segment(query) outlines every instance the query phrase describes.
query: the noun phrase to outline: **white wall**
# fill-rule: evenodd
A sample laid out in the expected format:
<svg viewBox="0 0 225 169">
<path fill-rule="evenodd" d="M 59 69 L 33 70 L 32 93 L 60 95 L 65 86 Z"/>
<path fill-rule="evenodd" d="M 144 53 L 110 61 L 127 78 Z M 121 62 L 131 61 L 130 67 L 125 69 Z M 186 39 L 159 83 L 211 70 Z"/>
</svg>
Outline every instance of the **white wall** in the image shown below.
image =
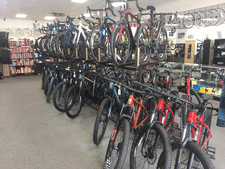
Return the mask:
<svg viewBox="0 0 225 169">
<path fill-rule="evenodd" d="M 174 40 L 174 43 L 185 43 L 187 41 L 192 40 L 196 40 L 196 41 L 195 45 L 196 43 L 195 50 L 197 46 L 198 45 L 196 44 L 201 42 L 197 40 L 202 40 L 203 42 L 206 38 L 211 39 L 218 39 L 218 35 L 217 32 L 220 31 L 222 35 L 222 38 L 225 39 L 225 24 L 223 24 L 218 26 L 200 27 L 194 27 L 190 29 L 178 29 L 175 34 L 174 37 L 175 37 L 175 41 L 174 38 L 171 38 L 172 39 Z M 185 38 L 182 39 L 178 39 L 178 34 L 180 33 L 185 33 Z M 188 35 L 190 35 L 193 34 L 194 36 L 195 37 L 190 39 L 189 40 Z M 195 51 L 195 55 L 197 52 L 198 51 Z M 170 38 L 168 35 L 169 39 L 171 39 Z"/>
<path fill-rule="evenodd" d="M 0 19 L 0 31 L 6 31 L 7 27 L 8 28 L 13 32 L 9 34 L 9 38 L 11 39 L 12 37 L 12 40 L 16 40 L 20 39 L 25 38 L 33 39 L 34 40 L 40 36 L 43 36 L 38 32 L 34 32 L 33 29 L 33 23 L 35 23 L 35 21 L 29 20 L 10 19 L 6 19 L 6 21 L 5 21 L 2 19 Z M 15 36 L 15 30 L 17 29 L 19 28 L 23 30 L 25 29 L 23 28 L 28 28 L 32 30 L 32 36 L 30 37 L 26 37 L 23 35 L 19 37 Z M 40 24 L 40 28 L 43 24 L 45 26 L 50 22 L 42 21 L 41 21 L 36 22 Z"/>
</svg>

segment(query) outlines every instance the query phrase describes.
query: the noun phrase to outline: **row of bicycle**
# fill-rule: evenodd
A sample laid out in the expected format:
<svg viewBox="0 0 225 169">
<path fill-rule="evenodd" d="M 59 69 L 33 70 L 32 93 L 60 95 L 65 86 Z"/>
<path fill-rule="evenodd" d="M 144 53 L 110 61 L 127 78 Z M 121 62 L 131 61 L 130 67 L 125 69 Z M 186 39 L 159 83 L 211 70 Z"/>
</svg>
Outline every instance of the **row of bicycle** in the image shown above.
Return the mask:
<svg viewBox="0 0 225 169">
<path fill-rule="evenodd" d="M 85 103 L 98 110 L 95 122 L 93 134 L 93 141 L 96 145 L 100 144 L 105 134 L 106 129 L 110 119 L 116 122 L 110 137 L 103 168 L 112 168 L 119 169 L 123 168 L 129 146 L 130 138 L 133 136 L 130 154 L 130 168 L 167 168 L 214 168 L 209 156 L 212 148 L 208 145 L 211 137 L 211 126 L 212 110 L 217 110 L 208 102 L 211 98 L 205 95 L 201 98 L 195 91 L 190 88 L 190 73 L 186 72 L 176 77 L 165 80 L 162 80 L 162 76 L 158 73 L 157 68 L 143 68 L 136 72 L 124 71 L 115 68 L 103 67 L 87 63 L 82 62 L 75 62 L 72 68 L 57 64 L 46 65 L 42 80 L 43 88 L 49 102 L 52 94 L 53 103 L 56 109 L 67 114 L 70 118 L 74 118 L 78 117 Z M 181 77 L 186 77 L 186 85 L 179 88 L 173 87 L 172 81 Z M 174 137 L 174 132 L 177 127 L 175 120 L 175 116 L 180 117 L 179 126 L 179 135 Z M 172 137 L 176 138 L 171 144 Z M 170 74 L 170 71 L 166 71 L 165 74 Z"/>
<path fill-rule="evenodd" d="M 110 11 L 114 17 L 115 16 L 112 5 L 110 5 L 110 1 L 106 0 L 105 8 L 99 9 L 92 9 L 88 6 L 87 10 L 92 18 L 92 20 L 87 19 L 82 13 L 81 16 L 72 18 L 68 16 L 67 17 L 65 22 L 58 21 L 53 24 L 50 24 L 46 27 L 41 27 L 41 33 L 45 33 L 45 36 L 38 38 L 35 45 L 36 51 L 45 56 L 50 56 L 54 58 L 69 59 L 83 59 L 88 57 L 96 62 L 112 62 L 117 66 L 129 62 L 134 62 L 137 55 L 136 49 L 140 48 L 140 64 L 146 64 L 153 60 L 162 60 L 166 59 L 167 55 L 168 42 L 167 37 L 167 31 L 164 27 L 167 22 L 171 22 L 169 30 L 173 28 L 173 22 L 177 15 L 177 13 L 155 13 L 155 7 L 149 6 L 145 9 L 138 5 L 138 0 L 135 1 L 139 12 L 137 15 L 133 14 L 129 9 L 128 1 L 124 2 L 124 7 L 119 12 L 119 13 L 121 19 L 117 22 L 112 18 L 107 15 Z M 103 12 L 103 17 L 94 17 L 93 12 Z M 75 20 L 79 20 L 81 22 L 77 25 L 73 24 Z M 144 23 L 142 16 L 148 16 Z M 166 16 L 171 16 L 169 20 L 165 20 Z M 83 22 L 87 22 L 88 26 L 84 26 Z M 145 14 L 144 11 L 150 11 Z M 133 29 L 132 25 L 136 25 Z M 174 28 L 173 31 L 177 31 Z"/>
</svg>

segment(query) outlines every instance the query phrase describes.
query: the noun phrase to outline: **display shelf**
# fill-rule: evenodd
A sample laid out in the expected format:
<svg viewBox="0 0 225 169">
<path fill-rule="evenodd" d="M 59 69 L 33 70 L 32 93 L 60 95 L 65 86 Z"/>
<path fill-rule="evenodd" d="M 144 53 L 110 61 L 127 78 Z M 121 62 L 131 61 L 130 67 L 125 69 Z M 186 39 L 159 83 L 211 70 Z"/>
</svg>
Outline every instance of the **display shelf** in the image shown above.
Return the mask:
<svg viewBox="0 0 225 169">
<path fill-rule="evenodd" d="M 176 73 L 178 74 L 178 75 L 191 69 L 194 68 L 194 71 L 191 71 L 191 75 L 192 87 L 197 87 L 193 85 L 201 85 L 205 86 L 200 90 L 204 92 L 202 93 L 197 90 L 197 92 L 201 95 L 205 94 L 209 94 L 213 96 L 214 100 L 218 101 L 220 100 L 220 96 L 222 92 L 223 81 L 225 77 L 225 67 L 219 66 L 210 66 L 198 64 L 193 64 L 187 63 L 189 64 L 176 63 L 176 65 L 172 62 L 165 62 L 160 64 L 161 68 L 159 69 L 171 69 L 173 73 L 172 72 L 171 76 Z M 181 78 L 173 82 L 177 85 L 184 84 L 185 82 L 185 78 Z M 181 67 L 178 65 L 182 65 Z"/>
<path fill-rule="evenodd" d="M 16 67 L 29 66 L 34 66 L 32 65 L 16 65 L 14 66 L 10 66 L 12 67 Z"/>
<path fill-rule="evenodd" d="M 23 41 L 12 41 L 10 42 L 11 46 L 10 45 L 11 51 L 11 58 L 13 62 L 10 66 L 11 73 L 12 75 L 29 74 L 33 74 L 34 70 L 34 54 L 33 45 L 32 47 L 33 42 L 32 41 L 28 39 L 24 39 Z M 22 72 L 24 73 L 21 73 Z"/>
</svg>

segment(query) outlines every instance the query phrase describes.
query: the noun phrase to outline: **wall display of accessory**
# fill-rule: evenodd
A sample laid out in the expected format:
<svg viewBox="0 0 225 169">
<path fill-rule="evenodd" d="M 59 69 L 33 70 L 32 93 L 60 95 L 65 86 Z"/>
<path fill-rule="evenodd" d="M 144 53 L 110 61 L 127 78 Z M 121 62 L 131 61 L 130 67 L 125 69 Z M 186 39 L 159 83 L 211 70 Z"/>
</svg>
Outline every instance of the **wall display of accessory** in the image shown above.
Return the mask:
<svg viewBox="0 0 225 169">
<path fill-rule="evenodd" d="M 33 70 L 34 62 L 33 45 L 33 41 L 32 41 L 29 39 L 24 39 L 21 41 L 10 41 L 10 46 L 12 63 L 10 66 L 11 73 L 12 75 L 25 74 L 30 74 L 34 73 L 34 68 Z"/>
<path fill-rule="evenodd" d="M 178 75 L 189 70 L 193 70 L 191 72 L 191 78 L 192 88 L 200 94 L 208 94 L 212 95 L 214 100 L 219 101 L 221 96 L 222 91 L 223 81 L 225 77 L 225 67 L 213 66 L 208 66 L 197 64 L 187 64 L 171 62 L 162 62 L 160 64 L 163 70 L 164 69 L 171 69 L 173 73 L 174 74 Z M 184 85 L 185 81 L 185 79 L 184 78 L 180 78 L 173 83 L 176 85 Z"/>
<path fill-rule="evenodd" d="M 214 51 L 213 64 L 220 66 L 225 66 L 225 39 L 216 39 L 214 45 Z"/>
<path fill-rule="evenodd" d="M 179 13 L 177 20 L 179 30 L 180 29 L 189 29 L 193 27 L 193 26 L 200 27 L 215 26 L 223 24 L 225 21 L 225 4 L 222 4 L 220 5 L 197 9 L 185 12 Z"/>
</svg>

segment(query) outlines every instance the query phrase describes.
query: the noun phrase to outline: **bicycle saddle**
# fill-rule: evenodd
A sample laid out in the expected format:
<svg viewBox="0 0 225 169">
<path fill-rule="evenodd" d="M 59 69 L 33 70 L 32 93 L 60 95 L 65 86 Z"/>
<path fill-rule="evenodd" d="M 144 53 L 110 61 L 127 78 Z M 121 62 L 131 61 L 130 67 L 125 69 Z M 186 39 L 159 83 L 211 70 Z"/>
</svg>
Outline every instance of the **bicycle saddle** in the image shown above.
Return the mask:
<svg viewBox="0 0 225 169">
<path fill-rule="evenodd" d="M 204 93 L 202 97 L 203 101 L 206 101 L 213 100 L 213 96 L 211 95 L 205 94 Z"/>
<path fill-rule="evenodd" d="M 147 6 L 147 10 L 155 11 L 156 8 L 153 6 Z"/>
</svg>

